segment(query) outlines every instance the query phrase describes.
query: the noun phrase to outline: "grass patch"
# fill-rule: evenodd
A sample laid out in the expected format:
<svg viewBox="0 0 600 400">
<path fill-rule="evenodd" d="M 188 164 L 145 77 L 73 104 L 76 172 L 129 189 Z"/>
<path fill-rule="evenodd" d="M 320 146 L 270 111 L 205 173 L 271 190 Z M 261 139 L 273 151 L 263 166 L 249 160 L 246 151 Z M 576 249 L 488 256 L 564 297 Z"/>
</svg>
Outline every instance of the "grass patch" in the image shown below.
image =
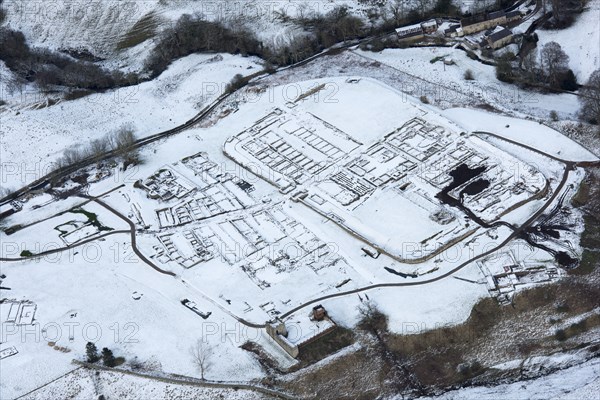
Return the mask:
<svg viewBox="0 0 600 400">
<path fill-rule="evenodd" d="M 585 229 L 581 237 L 581 245 L 586 248 L 600 250 L 600 220 L 589 214 L 584 216 L 584 221 Z"/>
<path fill-rule="evenodd" d="M 434 64 L 435 63 L 439 61 L 444 60 L 444 58 L 448 56 L 448 54 L 446 54 L 446 55 L 434 57 L 434 58 L 430 60 L 430 63 Z"/>
<path fill-rule="evenodd" d="M 536 287 L 517 293 L 511 307 L 500 306 L 494 298 L 484 298 L 474 306 L 469 317 L 465 323 L 450 327 L 444 327 L 410 335 L 389 334 L 387 341 L 390 350 L 407 360 L 411 370 L 422 385 L 444 387 L 463 383 L 485 372 L 486 368 L 475 359 L 469 349 L 479 347 L 493 336 L 497 328 L 511 321 L 518 325 L 535 314 L 546 311 L 555 312 L 558 303 L 563 319 L 576 316 L 592 310 L 600 305 L 600 291 L 594 285 L 584 282 L 565 280 L 555 284 Z M 548 339 L 546 336 L 522 338 L 515 337 L 513 343 L 505 345 L 515 346 L 524 358 L 541 348 Z M 588 320 L 585 326 L 574 326 L 557 333 L 560 337 L 566 339 L 581 332 L 584 328 L 589 329 L 592 323 Z"/>
<path fill-rule="evenodd" d="M 20 254 L 21 257 L 31 257 L 35 255 L 30 251 L 28 250 L 23 250 Z"/>
<path fill-rule="evenodd" d="M 81 208 L 76 208 L 78 209 L 73 209 L 69 212 L 73 213 L 77 213 L 85 215 L 88 219 L 88 223 L 94 226 L 100 231 L 111 231 L 115 229 L 108 227 L 107 227 L 101 224 L 98 220 L 97 214 L 88 211 Z"/>
<path fill-rule="evenodd" d="M 122 50 L 134 47 L 152 38 L 156 35 L 158 24 L 158 20 L 152 11 L 136 22 L 130 30 L 124 35 L 120 39 L 117 44 L 117 50 Z"/>
<path fill-rule="evenodd" d="M 586 332 L 595 327 L 600 326 L 600 315 L 594 314 L 578 322 L 572 324 L 566 328 L 557 330 L 554 336 L 555 339 L 559 341 L 564 341 L 581 334 Z"/>
<path fill-rule="evenodd" d="M 571 275 L 576 275 L 580 276 L 583 275 L 587 275 L 593 272 L 600 264 L 600 251 L 591 250 L 585 249 L 582 254 L 582 258 L 578 267 L 567 272 Z"/>
<path fill-rule="evenodd" d="M 584 180 L 581 183 L 577 192 L 571 200 L 572 205 L 577 208 L 584 206 L 588 203 L 590 197 L 590 193 L 591 185 Z"/>
<path fill-rule="evenodd" d="M 298 359 L 299 359 L 303 367 L 315 363 L 340 350 L 354 343 L 355 339 L 353 332 L 349 329 L 339 326 L 331 332 L 300 348 Z"/>
<path fill-rule="evenodd" d="M 18 224 L 14 225 L 4 229 L 4 232 L 7 234 L 5 235 L 10 235 L 22 229 L 22 225 Z"/>
</svg>

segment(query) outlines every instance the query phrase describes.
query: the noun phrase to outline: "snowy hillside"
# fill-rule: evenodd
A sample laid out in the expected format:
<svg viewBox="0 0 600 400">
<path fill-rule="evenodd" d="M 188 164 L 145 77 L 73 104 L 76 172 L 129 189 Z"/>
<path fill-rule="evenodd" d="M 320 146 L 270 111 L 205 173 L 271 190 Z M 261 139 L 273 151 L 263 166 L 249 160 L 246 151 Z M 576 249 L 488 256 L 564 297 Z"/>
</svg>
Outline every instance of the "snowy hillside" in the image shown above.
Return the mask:
<svg viewBox="0 0 600 400">
<path fill-rule="evenodd" d="M 233 2 L 223 1 L 172 0 L 153 0 L 126 2 L 110 0 L 103 0 L 89 4 L 64 0 L 50 3 L 33 3 L 29 6 L 26 2 L 14 1 L 6 1 L 7 18 L 6 25 L 25 34 L 27 41 L 33 45 L 56 49 L 72 49 L 85 48 L 97 56 L 113 61 L 115 66 L 128 66 L 138 67 L 155 37 L 166 27 L 172 24 L 183 14 L 200 14 L 211 20 L 242 21 L 268 45 L 281 45 L 294 36 L 298 28 L 277 20 L 277 14 L 283 12 L 294 17 L 299 11 L 299 3 L 288 0 L 284 1 L 266 2 L 259 0 L 246 0 Z M 326 13 L 337 5 L 347 4 L 360 13 L 364 6 L 360 6 L 356 0 L 339 1 L 328 0 L 310 3 L 309 12 Z"/>
<path fill-rule="evenodd" d="M 516 11 L 473 15 L 471 34 L 452 18 L 431 19 L 427 9 L 472 11 L 493 7 L 495 0 L 100 0 L 91 2 L 2 0 L 0 39 L 0 377 L 0 399 L 182 399 L 259 400 L 275 394 L 285 399 L 558 400 L 598 400 L 600 377 L 600 134 L 594 84 L 579 86 L 600 68 L 600 0 L 590 0 L 572 27 L 555 31 L 538 28 L 549 17 L 539 0 L 515 1 Z M 405 17 L 385 18 L 378 12 L 396 6 L 415 24 L 394 30 Z M 537 42 L 529 27 L 537 28 L 539 61 L 527 56 Z"/>
<path fill-rule="evenodd" d="M 538 30 L 537 32 L 539 39 L 538 48 L 551 41 L 558 42 L 563 48 L 569 57 L 569 66 L 574 72 L 579 82 L 584 83 L 594 71 L 600 68 L 600 0 L 590 0 L 587 4 L 584 12 L 580 15 L 572 26 L 563 30 Z"/>
<path fill-rule="evenodd" d="M 473 387 L 454 390 L 437 397 L 422 399 L 439 400 L 495 400 L 500 399 L 523 400 L 596 400 L 600 391 L 600 359 L 596 358 L 579 365 L 562 370 L 540 378 L 513 383 L 487 387 Z"/>
<path fill-rule="evenodd" d="M 224 91 L 226 85 L 236 74 L 251 75 L 260 69 L 259 60 L 226 54 L 197 54 L 175 61 L 168 70 L 157 79 L 134 86 L 100 93 L 46 107 L 40 98 L 27 92 L 14 92 L 11 97 L 13 106 L 7 110 L 1 111 L 2 125 L 0 132 L 0 157 L 20 166 L 18 170 L 37 171 L 24 180 L 21 174 L 9 174 L 3 184 L 9 187 L 19 187 L 43 172 L 47 173 L 66 148 L 86 144 L 115 130 L 124 124 L 132 125 L 137 136 L 141 137 L 169 129 L 184 123 L 209 104 Z M 25 144 L 44 140 L 45 146 L 32 149 Z"/>
</svg>

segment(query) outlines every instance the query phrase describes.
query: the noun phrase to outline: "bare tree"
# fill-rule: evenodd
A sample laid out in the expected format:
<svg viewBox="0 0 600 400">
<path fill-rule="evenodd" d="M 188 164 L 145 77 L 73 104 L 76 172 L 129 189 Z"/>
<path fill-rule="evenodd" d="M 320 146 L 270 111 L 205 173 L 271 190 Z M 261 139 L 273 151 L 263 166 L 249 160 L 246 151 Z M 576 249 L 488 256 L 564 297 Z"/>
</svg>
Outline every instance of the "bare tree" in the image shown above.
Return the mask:
<svg viewBox="0 0 600 400">
<path fill-rule="evenodd" d="M 124 124 L 114 132 L 110 138 L 110 142 L 111 146 L 114 150 L 122 149 L 126 149 L 134 143 L 136 139 L 134 131 L 133 125 L 129 123 Z"/>
<path fill-rule="evenodd" d="M 109 141 L 108 137 L 101 137 L 103 138 L 93 140 L 90 144 L 89 147 L 89 152 L 91 156 L 100 156 L 109 150 Z"/>
<path fill-rule="evenodd" d="M 205 339 L 201 338 L 197 340 L 195 345 L 190 348 L 190 352 L 192 357 L 193 362 L 199 370 L 202 380 L 206 379 L 205 378 L 205 374 L 209 371 L 212 366 L 213 349 Z"/>
<path fill-rule="evenodd" d="M 385 16 L 389 15 L 394 26 L 400 25 L 404 18 L 406 13 L 406 4 L 405 0 L 394 0 L 389 3 L 388 7 L 388 11 Z"/>
<path fill-rule="evenodd" d="M 556 87 L 559 83 L 559 78 L 561 74 L 568 70 L 569 57 L 562 49 L 560 45 L 556 42 L 552 41 L 544 45 L 540 53 L 540 63 L 543 71 L 551 85 Z"/>
<path fill-rule="evenodd" d="M 430 6 L 430 4 L 429 0 L 418 0 L 419 5 L 420 15 L 422 17 L 424 17 L 428 7 Z"/>
<path fill-rule="evenodd" d="M 580 111 L 582 118 L 593 123 L 600 124 L 600 69 L 595 71 L 594 71 L 584 86 L 580 90 L 580 95 L 579 99 L 582 105 L 581 111 Z"/>
</svg>

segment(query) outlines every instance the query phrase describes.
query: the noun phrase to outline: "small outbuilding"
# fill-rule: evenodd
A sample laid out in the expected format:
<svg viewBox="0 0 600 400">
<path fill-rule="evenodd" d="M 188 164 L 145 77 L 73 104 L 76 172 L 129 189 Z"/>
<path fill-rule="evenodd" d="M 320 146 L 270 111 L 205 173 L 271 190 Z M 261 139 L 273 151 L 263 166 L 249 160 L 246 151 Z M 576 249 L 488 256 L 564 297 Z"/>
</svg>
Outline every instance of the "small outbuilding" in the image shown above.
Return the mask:
<svg viewBox="0 0 600 400">
<path fill-rule="evenodd" d="M 421 26 L 423 30 L 426 34 L 430 34 L 436 32 L 438 28 L 437 20 L 433 19 L 421 23 Z"/>
<path fill-rule="evenodd" d="M 506 45 L 512 41 L 513 34 L 511 30 L 503 28 L 487 36 L 487 41 L 489 46 L 493 49 L 497 49 L 502 47 Z"/>
<path fill-rule="evenodd" d="M 316 321 L 320 321 L 324 320 L 327 316 L 327 312 L 323 306 L 319 304 L 318 306 L 313 307 L 312 314 L 312 319 Z"/>
</svg>

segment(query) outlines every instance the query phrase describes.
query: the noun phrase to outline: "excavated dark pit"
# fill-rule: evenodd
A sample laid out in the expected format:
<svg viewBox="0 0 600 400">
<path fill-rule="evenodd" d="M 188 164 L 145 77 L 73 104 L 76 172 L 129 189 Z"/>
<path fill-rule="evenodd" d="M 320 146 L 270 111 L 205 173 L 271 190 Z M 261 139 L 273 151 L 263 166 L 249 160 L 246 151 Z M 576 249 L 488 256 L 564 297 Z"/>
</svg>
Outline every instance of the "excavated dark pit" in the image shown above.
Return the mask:
<svg viewBox="0 0 600 400">
<path fill-rule="evenodd" d="M 490 182 L 486 179 L 479 179 L 470 183 L 461 191 L 460 196 L 461 194 L 461 200 L 464 195 L 475 195 L 480 193 L 484 190 L 490 186 Z"/>
<path fill-rule="evenodd" d="M 454 179 L 450 184 L 441 190 L 436 196 L 441 202 L 450 206 L 455 207 L 461 210 L 477 223 L 482 226 L 489 226 L 485 222 L 475 215 L 467 208 L 463 206 L 462 201 L 455 198 L 449 195 L 451 191 L 481 174 L 486 170 L 486 166 L 471 168 L 463 162 L 448 174 Z M 479 179 L 466 186 L 460 193 L 460 198 L 461 200 L 464 194 L 477 194 L 489 186 L 490 182 L 484 179 Z M 465 192 L 468 188 L 469 192 Z"/>
<path fill-rule="evenodd" d="M 578 265 L 579 260 L 572 257 L 570 255 L 563 251 L 558 251 L 554 256 L 557 263 L 561 266 L 565 268 L 572 268 Z"/>
</svg>

